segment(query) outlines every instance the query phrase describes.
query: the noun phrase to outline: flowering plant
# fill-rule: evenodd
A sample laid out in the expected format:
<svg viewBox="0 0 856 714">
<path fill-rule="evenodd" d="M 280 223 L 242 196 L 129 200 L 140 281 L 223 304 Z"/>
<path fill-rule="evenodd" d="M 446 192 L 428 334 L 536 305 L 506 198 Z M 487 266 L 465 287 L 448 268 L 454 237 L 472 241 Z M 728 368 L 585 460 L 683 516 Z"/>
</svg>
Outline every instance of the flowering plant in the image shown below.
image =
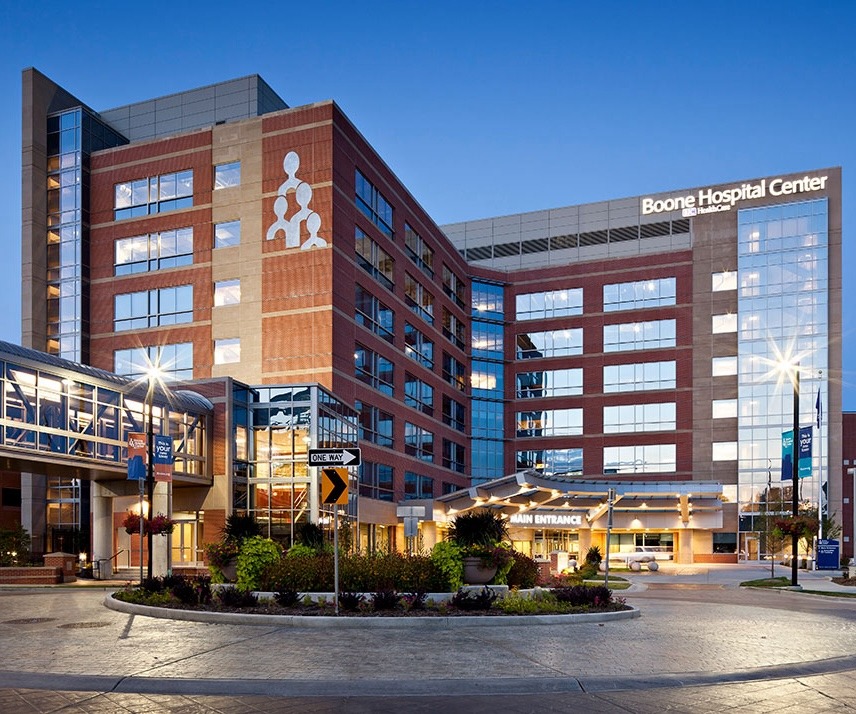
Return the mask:
<svg viewBox="0 0 856 714">
<path fill-rule="evenodd" d="M 783 518 L 779 518 L 775 520 L 775 529 L 783 535 L 791 536 L 795 535 L 801 538 L 811 539 L 818 530 L 819 525 L 817 519 L 811 516 L 800 515 Z"/>
<path fill-rule="evenodd" d="M 131 535 L 140 533 L 140 518 L 139 514 L 128 511 L 125 516 L 124 520 L 122 521 L 122 525 L 125 529 L 127 533 Z"/>
<path fill-rule="evenodd" d="M 159 513 L 145 523 L 146 531 L 156 535 L 166 535 L 171 534 L 174 529 L 175 522 L 167 516 L 161 513 Z"/>
<path fill-rule="evenodd" d="M 209 564 L 220 570 L 225 566 L 229 565 L 237 556 L 239 551 L 238 542 L 231 540 L 226 540 L 219 542 L 205 544 L 205 550 Z"/>
</svg>

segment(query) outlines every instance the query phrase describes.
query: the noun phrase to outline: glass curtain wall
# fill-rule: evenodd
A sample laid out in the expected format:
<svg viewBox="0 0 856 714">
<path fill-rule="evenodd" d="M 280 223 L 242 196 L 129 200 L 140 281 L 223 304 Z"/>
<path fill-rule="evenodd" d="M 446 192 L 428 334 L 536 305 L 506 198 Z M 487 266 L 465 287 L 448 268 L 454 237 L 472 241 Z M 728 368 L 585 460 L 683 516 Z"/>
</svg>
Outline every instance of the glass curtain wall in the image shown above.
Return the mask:
<svg viewBox="0 0 856 714">
<path fill-rule="evenodd" d="M 471 443 L 473 484 L 487 481 L 504 476 L 503 452 L 504 346 L 503 338 L 504 292 L 502 285 L 473 281 L 471 314 L 472 394 L 471 406 L 472 418 L 472 438 Z"/>
<path fill-rule="evenodd" d="M 818 429 L 816 404 L 827 405 L 828 348 L 829 338 L 828 309 L 828 225 L 827 199 L 823 199 L 742 210 L 738 214 L 738 386 L 738 467 L 739 545 L 742 555 L 750 560 L 779 555 L 783 546 L 772 536 L 769 522 L 778 514 L 790 515 L 792 499 L 791 475 L 782 478 L 782 432 L 793 429 L 793 385 L 787 374 L 776 368 L 782 357 L 800 365 L 800 426 L 813 426 L 812 475 L 801 480 L 798 497 L 802 508 L 816 508 L 821 499 L 821 474 L 827 474 L 827 429 Z"/>
<path fill-rule="evenodd" d="M 235 387 L 233 416 L 234 478 L 233 506 L 235 511 L 252 514 L 259 522 L 265 535 L 288 545 L 294 541 L 296 526 L 311 521 L 327 526 L 331 525 L 334 506 L 318 504 L 317 469 L 308 467 L 308 449 L 357 447 L 357 413 L 316 385 L 295 386 Z M 349 504 L 340 513 L 347 523 L 355 523 L 357 515 L 357 468 L 349 470 Z"/>
</svg>

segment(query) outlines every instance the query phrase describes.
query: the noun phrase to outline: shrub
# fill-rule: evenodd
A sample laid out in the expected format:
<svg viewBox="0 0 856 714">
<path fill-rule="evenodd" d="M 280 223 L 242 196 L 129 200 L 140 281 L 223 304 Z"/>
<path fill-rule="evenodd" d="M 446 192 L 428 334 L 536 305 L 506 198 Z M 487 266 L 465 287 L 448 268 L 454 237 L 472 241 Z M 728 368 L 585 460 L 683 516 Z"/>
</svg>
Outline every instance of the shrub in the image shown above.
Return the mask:
<svg viewBox="0 0 856 714">
<path fill-rule="evenodd" d="M 288 556 L 268 565 L 261 577 L 262 589 L 272 591 L 295 590 L 303 592 L 324 592 L 333 590 L 333 559 L 332 555 L 325 555 L 295 556 Z"/>
<path fill-rule="evenodd" d="M 460 590 L 453 596 L 450 602 L 452 606 L 460 610 L 475 611 L 484 611 L 489 610 L 497 598 L 497 594 L 486 586 L 480 591 L 471 591 Z"/>
<path fill-rule="evenodd" d="M 427 592 L 415 592 L 411 593 L 407 593 L 402 596 L 402 600 L 405 610 L 413 610 L 418 611 L 425 610 L 427 606 Z"/>
<path fill-rule="evenodd" d="M 261 528 L 259 524 L 252 515 L 234 513 L 229 516 L 226 519 L 223 531 L 223 541 L 233 541 L 239 543 L 247 539 L 261 535 Z"/>
<path fill-rule="evenodd" d="M 281 560 L 281 551 L 279 546 L 272 540 L 258 536 L 253 536 L 244 540 L 241 544 L 236 566 L 237 580 L 237 585 L 239 589 L 250 591 L 259 589 L 264 571 L 270 566 Z"/>
<path fill-rule="evenodd" d="M 255 607 L 258 603 L 258 597 L 252 592 L 231 587 L 224 587 L 219 590 L 217 594 L 217 598 L 221 606 L 242 608 L 247 607 Z"/>
<path fill-rule="evenodd" d="M 304 522 L 297 527 L 296 538 L 296 544 L 309 549 L 313 552 L 321 552 L 325 546 L 325 538 L 323 530 L 318 524 L 309 522 Z"/>
<path fill-rule="evenodd" d="M 344 591 L 339 593 L 338 602 L 341 609 L 352 612 L 357 610 L 365 600 L 365 596 L 359 593 L 352 591 Z"/>
<path fill-rule="evenodd" d="M 553 590 L 553 594 L 558 601 L 566 603 L 576 607 L 587 607 L 602 608 L 611 605 L 612 593 L 606 586 L 596 586 L 576 585 L 574 586 L 557 588 Z"/>
<path fill-rule="evenodd" d="M 585 561 L 584 561 L 586 565 L 595 565 L 595 571 L 598 565 L 602 562 L 603 558 L 599 546 L 591 546 L 588 550 L 585 557 Z"/>
<path fill-rule="evenodd" d="M 506 583 L 509 587 L 524 588 L 532 588 L 536 583 L 539 572 L 539 568 L 537 562 L 533 559 L 519 552 L 511 550 L 513 561 L 506 577 Z"/>
<path fill-rule="evenodd" d="M 598 573 L 598 564 L 592 563 L 587 563 L 579 569 L 578 574 L 581 580 L 584 580 L 594 578 Z"/>
<path fill-rule="evenodd" d="M 388 611 L 398 609 L 401 604 L 402 598 L 401 594 L 394 590 L 383 590 L 373 593 L 371 599 L 371 605 L 375 611 Z"/>
<path fill-rule="evenodd" d="M 447 591 L 456 591 L 463 585 L 463 556 L 460 548 L 456 543 L 449 541 L 443 541 L 436 544 L 432 550 L 430 558 L 432 562 L 442 575 L 448 587 Z"/>
<path fill-rule="evenodd" d="M 506 522 L 498 511 L 487 509 L 480 509 L 466 512 L 455 517 L 449 528 L 448 539 L 464 550 L 492 549 L 508 537 L 508 527 Z"/>
<path fill-rule="evenodd" d="M 301 601 L 302 595 L 297 591 L 288 589 L 275 592 L 274 597 L 277 604 L 284 607 L 292 607 Z"/>
</svg>

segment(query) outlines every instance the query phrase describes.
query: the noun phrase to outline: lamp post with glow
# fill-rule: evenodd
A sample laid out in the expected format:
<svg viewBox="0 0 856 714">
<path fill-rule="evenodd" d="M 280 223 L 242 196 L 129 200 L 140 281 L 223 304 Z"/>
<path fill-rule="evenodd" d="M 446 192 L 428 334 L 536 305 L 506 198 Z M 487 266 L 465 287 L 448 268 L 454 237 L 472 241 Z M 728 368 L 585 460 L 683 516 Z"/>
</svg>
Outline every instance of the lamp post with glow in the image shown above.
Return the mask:
<svg viewBox="0 0 856 714">
<path fill-rule="evenodd" d="M 150 366 L 147 372 L 148 387 L 146 397 L 146 407 L 148 412 L 147 435 L 147 457 L 146 490 L 150 519 L 154 514 L 153 505 L 154 491 L 154 435 L 153 412 L 153 400 L 155 383 L 160 380 L 162 373 L 157 363 Z M 153 576 L 153 534 L 150 527 L 147 534 L 147 577 L 150 581 Z"/>
<path fill-rule="evenodd" d="M 792 450 L 792 515 L 795 520 L 798 516 L 798 510 L 799 476 L 798 467 L 799 449 L 798 445 L 799 441 L 800 407 L 800 362 L 786 366 L 793 388 L 793 427 Z M 798 587 L 798 547 L 799 535 L 794 528 L 792 532 L 792 560 L 791 587 Z"/>
</svg>

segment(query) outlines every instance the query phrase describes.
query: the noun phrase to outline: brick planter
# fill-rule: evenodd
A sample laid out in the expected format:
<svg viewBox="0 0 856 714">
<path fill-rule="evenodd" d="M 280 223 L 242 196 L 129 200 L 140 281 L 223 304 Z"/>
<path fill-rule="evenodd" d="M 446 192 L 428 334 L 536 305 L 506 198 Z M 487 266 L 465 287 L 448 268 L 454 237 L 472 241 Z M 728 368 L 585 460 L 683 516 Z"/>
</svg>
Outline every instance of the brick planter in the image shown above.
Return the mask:
<svg viewBox="0 0 856 714">
<path fill-rule="evenodd" d="M 40 566 L 42 567 L 4 567 L 0 568 L 0 584 L 43 585 L 58 584 L 63 582 L 63 573 L 61 567 L 49 566 L 51 567 Z"/>
</svg>

